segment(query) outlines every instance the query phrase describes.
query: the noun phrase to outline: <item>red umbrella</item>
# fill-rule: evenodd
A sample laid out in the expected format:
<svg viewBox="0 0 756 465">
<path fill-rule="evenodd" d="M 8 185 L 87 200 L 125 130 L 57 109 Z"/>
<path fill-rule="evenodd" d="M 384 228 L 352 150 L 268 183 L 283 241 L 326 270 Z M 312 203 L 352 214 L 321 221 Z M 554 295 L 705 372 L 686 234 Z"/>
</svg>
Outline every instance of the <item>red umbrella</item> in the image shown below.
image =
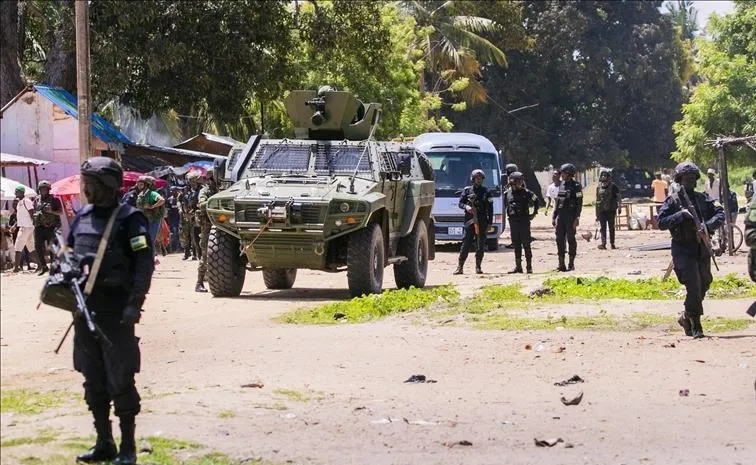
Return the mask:
<svg viewBox="0 0 756 465">
<path fill-rule="evenodd" d="M 54 182 L 51 186 L 51 194 L 57 196 L 80 195 L 80 175 L 77 174 Z"/>
</svg>

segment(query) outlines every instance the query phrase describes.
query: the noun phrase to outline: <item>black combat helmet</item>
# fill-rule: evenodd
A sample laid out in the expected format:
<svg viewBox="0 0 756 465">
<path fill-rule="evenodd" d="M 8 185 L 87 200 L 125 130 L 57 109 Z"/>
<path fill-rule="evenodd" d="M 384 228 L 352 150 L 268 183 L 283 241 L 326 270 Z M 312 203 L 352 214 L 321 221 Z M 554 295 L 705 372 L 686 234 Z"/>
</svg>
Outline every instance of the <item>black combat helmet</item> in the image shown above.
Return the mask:
<svg viewBox="0 0 756 465">
<path fill-rule="evenodd" d="M 681 179 L 684 174 L 691 173 L 695 175 L 696 179 L 700 179 L 700 169 L 694 163 L 689 161 L 685 161 L 677 165 L 675 169 L 675 175 L 674 180 L 679 183 Z"/>
<path fill-rule="evenodd" d="M 566 173 L 571 175 L 575 175 L 576 173 L 576 169 L 574 165 L 570 163 L 566 163 L 561 166 L 561 167 L 559 171 L 562 173 Z"/>
<path fill-rule="evenodd" d="M 611 179 L 611 171 L 609 170 L 601 170 L 599 177 L 601 179 Z"/>
<path fill-rule="evenodd" d="M 524 177 L 522 173 L 518 171 L 516 171 L 510 174 L 508 179 L 511 181 L 516 181 L 524 179 Z"/>
<path fill-rule="evenodd" d="M 81 170 L 82 175 L 88 175 L 98 178 L 104 185 L 113 190 L 117 191 L 121 188 L 123 180 L 123 171 L 121 167 L 116 161 L 111 158 L 105 157 L 95 157 L 87 159 L 82 165 Z"/>
<path fill-rule="evenodd" d="M 516 172 L 518 171 L 518 167 L 516 164 L 510 163 L 505 166 L 505 171 L 509 174 L 511 175 L 511 173 Z"/>
<path fill-rule="evenodd" d="M 470 177 L 471 181 L 475 176 L 479 176 L 478 175 L 482 177 L 482 179 L 485 179 L 485 174 L 483 170 L 479 169 L 476 169 L 472 171 Z"/>
</svg>

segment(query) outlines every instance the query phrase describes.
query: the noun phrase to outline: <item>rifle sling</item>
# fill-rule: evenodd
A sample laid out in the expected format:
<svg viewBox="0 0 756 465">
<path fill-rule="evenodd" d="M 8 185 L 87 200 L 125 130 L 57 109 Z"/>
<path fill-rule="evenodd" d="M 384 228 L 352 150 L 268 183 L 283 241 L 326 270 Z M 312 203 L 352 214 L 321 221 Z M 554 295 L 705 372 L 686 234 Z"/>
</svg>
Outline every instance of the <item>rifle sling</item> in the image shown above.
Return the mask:
<svg viewBox="0 0 756 465">
<path fill-rule="evenodd" d="M 112 231 L 117 217 L 123 205 L 119 203 L 113 211 L 109 219 L 104 233 L 100 241 L 96 255 L 83 292 L 86 297 L 90 295 L 93 289 L 105 252 L 110 241 Z"/>
</svg>

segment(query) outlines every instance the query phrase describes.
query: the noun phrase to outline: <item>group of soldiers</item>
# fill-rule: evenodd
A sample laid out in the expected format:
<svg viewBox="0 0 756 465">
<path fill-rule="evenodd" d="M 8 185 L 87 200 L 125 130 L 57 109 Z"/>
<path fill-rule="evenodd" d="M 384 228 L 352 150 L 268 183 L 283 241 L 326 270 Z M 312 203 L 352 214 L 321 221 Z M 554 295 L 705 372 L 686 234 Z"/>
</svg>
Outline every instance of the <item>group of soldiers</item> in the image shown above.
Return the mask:
<svg viewBox="0 0 756 465">
<path fill-rule="evenodd" d="M 526 187 L 524 176 L 515 164 L 507 164 L 506 169 L 506 189 L 503 193 L 504 212 L 509 221 L 510 231 L 515 258 L 515 267 L 508 273 L 512 274 L 523 273 L 522 260 L 523 250 L 525 257 L 525 273 L 533 274 L 531 240 L 531 223 L 538 213 L 539 199 L 537 195 Z M 465 233 L 460 250 L 458 265 L 453 274 L 463 274 L 464 265 L 472 245 L 476 244 L 476 274 L 483 273 L 481 265 L 483 259 L 487 233 L 493 223 L 494 215 L 493 205 L 495 192 L 483 185 L 485 174 L 481 169 L 473 170 L 470 177 L 472 184 L 464 188 L 460 196 L 459 207 L 465 211 Z M 552 225 L 555 229 L 558 258 L 557 270 L 563 272 L 574 270 L 577 251 L 576 233 L 583 204 L 583 195 L 581 183 L 575 181 L 576 169 L 574 165 L 568 163 L 561 166 L 558 172 L 561 180 L 552 217 Z"/>
<path fill-rule="evenodd" d="M 28 253 L 30 261 L 36 262 L 38 274 L 42 275 L 49 271 L 46 252 L 55 235 L 55 231 L 61 226 L 61 215 L 64 211 L 60 200 L 51 194 L 51 184 L 44 180 L 38 183 L 37 190 L 38 196 L 33 200 L 27 197 L 25 187 L 19 185 L 15 189 L 15 198 L 13 202 L 13 212 L 9 222 L 14 248 L 13 272 L 21 272 L 24 253 Z"/>
<path fill-rule="evenodd" d="M 124 202 L 143 211 L 148 220 L 149 238 L 154 245 L 158 239 L 157 235 L 162 221 L 166 220 L 172 237 L 170 242 L 174 244 L 177 235 L 184 254 L 183 260 L 199 260 L 197 281 L 195 288 L 195 292 L 208 292 L 204 285 L 207 259 L 206 252 L 211 223 L 206 211 L 207 200 L 219 190 L 212 171 L 202 174 L 197 171 L 190 171 L 186 176 L 185 186 L 174 185 L 167 188 L 169 193 L 165 198 L 156 191 L 155 179 L 151 176 L 141 176 L 133 190 L 124 196 Z M 157 249 L 163 246 L 157 243 Z"/>
</svg>

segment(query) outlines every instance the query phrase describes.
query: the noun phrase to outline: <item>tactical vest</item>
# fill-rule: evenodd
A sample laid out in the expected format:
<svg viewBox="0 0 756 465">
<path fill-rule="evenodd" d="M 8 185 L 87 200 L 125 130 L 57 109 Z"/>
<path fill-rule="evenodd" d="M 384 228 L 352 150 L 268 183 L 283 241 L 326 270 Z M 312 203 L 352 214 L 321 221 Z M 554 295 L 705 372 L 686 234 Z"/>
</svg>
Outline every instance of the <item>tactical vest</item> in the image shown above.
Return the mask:
<svg viewBox="0 0 756 465">
<path fill-rule="evenodd" d="M 507 216 L 511 219 L 523 219 L 529 217 L 529 202 L 532 194 L 525 189 L 515 190 L 509 188 L 506 193 L 506 204 Z"/>
<path fill-rule="evenodd" d="M 698 233 L 695 226 L 695 222 L 690 219 L 686 219 L 680 223 L 670 227 L 670 233 L 673 241 L 689 246 L 695 246 L 698 242 Z M 699 201 L 701 194 L 697 193 L 693 193 L 691 201 L 694 205 L 694 208 L 703 222 L 706 222 L 706 217 L 702 214 L 703 210 Z M 671 196 L 678 207 L 683 204 L 678 192 L 671 195 Z"/>
<path fill-rule="evenodd" d="M 576 181 L 572 180 L 564 181 L 560 186 L 557 201 L 557 207 L 556 207 L 560 214 L 567 216 L 574 216 L 577 206 L 577 199 L 576 194 L 577 190 L 576 186 L 578 185 Z"/>
<path fill-rule="evenodd" d="M 132 279 L 132 261 L 126 250 L 123 227 L 128 217 L 137 211 L 131 207 L 124 205 L 115 222 L 109 243 L 104 254 L 95 285 L 95 290 L 99 287 L 127 289 L 131 287 Z M 74 238 L 74 252 L 78 257 L 95 256 L 109 219 L 109 215 L 94 216 L 92 206 L 88 206 L 83 209 L 78 218 L 78 222 L 75 229 L 72 233 Z"/>
<path fill-rule="evenodd" d="M 616 207 L 613 207 L 612 190 L 613 184 L 609 183 L 606 187 L 600 184 L 597 188 L 597 195 L 596 204 L 598 208 L 598 211 L 603 212 L 611 211 L 616 209 Z"/>
<path fill-rule="evenodd" d="M 52 195 L 39 198 L 38 203 L 40 210 L 35 211 L 33 221 L 34 226 L 50 228 L 59 228 L 61 225 L 61 220 L 59 215 L 54 213 L 47 213 L 42 211 L 43 205 L 48 204 L 52 205 L 55 199 Z"/>
</svg>

